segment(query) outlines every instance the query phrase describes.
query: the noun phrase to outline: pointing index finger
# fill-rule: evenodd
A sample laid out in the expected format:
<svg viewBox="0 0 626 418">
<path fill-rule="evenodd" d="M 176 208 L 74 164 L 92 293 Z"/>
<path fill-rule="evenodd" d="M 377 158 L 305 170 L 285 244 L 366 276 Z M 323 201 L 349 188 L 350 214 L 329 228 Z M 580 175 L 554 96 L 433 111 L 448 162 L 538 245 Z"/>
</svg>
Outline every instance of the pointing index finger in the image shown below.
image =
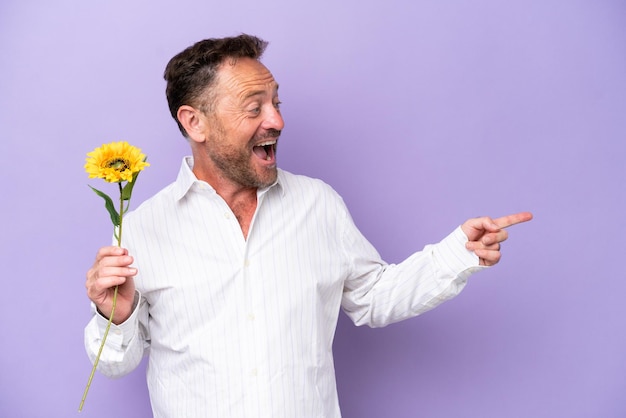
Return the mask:
<svg viewBox="0 0 626 418">
<path fill-rule="evenodd" d="M 500 228 L 506 228 L 510 226 L 525 222 L 530 221 L 533 217 L 532 213 L 528 212 L 520 212 L 520 213 L 509 215 L 494 219 L 494 223 Z"/>
</svg>

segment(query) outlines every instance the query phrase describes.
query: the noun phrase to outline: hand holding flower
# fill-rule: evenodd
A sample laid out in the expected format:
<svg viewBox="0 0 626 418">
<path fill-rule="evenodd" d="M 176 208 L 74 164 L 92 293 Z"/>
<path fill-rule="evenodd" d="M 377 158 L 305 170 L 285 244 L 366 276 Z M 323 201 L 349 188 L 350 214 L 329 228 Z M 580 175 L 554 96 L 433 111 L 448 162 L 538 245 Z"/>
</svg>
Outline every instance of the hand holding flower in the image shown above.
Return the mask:
<svg viewBox="0 0 626 418">
<path fill-rule="evenodd" d="M 79 407 L 81 412 L 92 381 L 112 323 L 119 324 L 125 321 L 131 315 L 134 299 L 135 289 L 132 277 L 136 274 L 136 269 L 129 267 L 133 261 L 125 249 L 121 248 L 123 217 L 128 210 L 131 196 L 139 172 L 149 165 L 140 149 L 130 145 L 126 142 L 121 141 L 104 145 L 87 154 L 85 169 L 91 178 L 101 178 L 110 183 L 118 183 L 119 193 L 119 210 L 108 195 L 90 186 L 95 193 L 104 199 L 105 205 L 114 227 L 114 235 L 117 241 L 117 247 L 105 247 L 99 251 L 93 267 L 89 270 L 86 285 L 89 298 L 94 302 L 100 313 L 109 318 L 92 370 Z"/>
<path fill-rule="evenodd" d="M 133 262 L 133 258 L 129 256 L 126 249 L 119 247 L 111 246 L 101 248 L 97 253 L 95 262 L 87 274 L 86 288 L 88 297 L 92 300 L 101 314 L 107 318 L 112 318 L 112 323 L 118 325 L 127 320 L 132 313 L 135 291 L 135 287 L 132 277 L 136 274 L 137 269 L 129 267 Z M 116 286 L 118 286 L 118 290 L 114 311 L 113 302 Z"/>
</svg>

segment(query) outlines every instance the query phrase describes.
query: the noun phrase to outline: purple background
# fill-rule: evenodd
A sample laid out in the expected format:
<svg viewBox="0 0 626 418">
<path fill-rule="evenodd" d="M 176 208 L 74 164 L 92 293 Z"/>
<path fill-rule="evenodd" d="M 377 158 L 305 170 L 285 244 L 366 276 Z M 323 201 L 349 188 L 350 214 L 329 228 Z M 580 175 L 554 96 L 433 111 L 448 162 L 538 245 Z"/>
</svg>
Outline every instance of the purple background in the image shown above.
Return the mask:
<svg viewBox="0 0 626 418">
<path fill-rule="evenodd" d="M 204 1 L 33 1 L 3 0 L 0 4 L 0 105 L 3 250 L 0 318 L 0 417 L 74 417 L 91 367 L 83 349 L 82 330 L 90 315 L 83 279 L 98 247 L 110 242 L 111 228 L 100 199 L 87 188 L 87 183 L 108 190 L 100 180 L 89 180 L 82 168 L 86 152 L 106 142 L 125 139 L 143 149 L 152 165 L 139 179 L 132 206 L 173 181 L 187 146 L 167 112 L 162 74 L 168 58 L 199 39 L 249 32 L 271 41 L 264 61 L 280 83 L 286 126 L 278 155 L 282 168 L 324 179 L 342 194 L 360 228 L 389 262 L 397 262 L 428 243 L 437 241 L 468 217 L 532 210 L 536 220 L 511 229 L 501 265 L 473 277 L 461 296 L 424 316 L 382 329 L 356 328 L 341 314 L 335 344 L 339 395 L 344 417 L 626 417 L 626 358 L 624 278 L 626 111 L 626 2 L 609 0 L 443 1 Z M 96 376 L 82 415 L 88 417 L 141 417 L 151 415 L 142 368 L 119 381 Z"/>
</svg>

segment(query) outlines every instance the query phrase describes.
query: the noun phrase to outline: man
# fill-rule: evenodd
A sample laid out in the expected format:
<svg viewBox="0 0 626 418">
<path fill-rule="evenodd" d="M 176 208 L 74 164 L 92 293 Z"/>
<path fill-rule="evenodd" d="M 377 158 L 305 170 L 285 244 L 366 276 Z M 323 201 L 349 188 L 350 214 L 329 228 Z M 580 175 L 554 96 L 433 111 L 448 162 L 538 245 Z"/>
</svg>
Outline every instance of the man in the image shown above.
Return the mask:
<svg viewBox="0 0 626 418">
<path fill-rule="evenodd" d="M 155 417 L 340 417 L 331 346 L 340 308 L 358 325 L 382 326 L 419 314 L 460 293 L 471 273 L 500 261 L 500 243 L 507 238 L 505 227 L 531 219 L 527 212 L 492 220 L 486 217 L 468 220 L 440 243 L 428 246 L 398 265 L 387 265 L 355 226 L 341 198 L 323 182 L 277 169 L 276 149 L 283 126 L 277 83 L 268 69 L 259 61 L 267 43 L 255 37 L 243 35 L 236 37 L 200 41 L 171 59 L 165 71 L 166 92 L 171 114 L 191 146 L 192 157 L 185 158 L 176 181 L 124 218 L 124 248 L 106 247 L 100 249 L 86 280 L 87 294 L 98 310 L 85 330 L 86 349 L 93 361 L 111 308 L 113 287 L 120 285 L 113 323 L 98 369 L 108 376 L 122 376 L 135 368 L 144 354 L 149 353 L 147 379 Z"/>
</svg>

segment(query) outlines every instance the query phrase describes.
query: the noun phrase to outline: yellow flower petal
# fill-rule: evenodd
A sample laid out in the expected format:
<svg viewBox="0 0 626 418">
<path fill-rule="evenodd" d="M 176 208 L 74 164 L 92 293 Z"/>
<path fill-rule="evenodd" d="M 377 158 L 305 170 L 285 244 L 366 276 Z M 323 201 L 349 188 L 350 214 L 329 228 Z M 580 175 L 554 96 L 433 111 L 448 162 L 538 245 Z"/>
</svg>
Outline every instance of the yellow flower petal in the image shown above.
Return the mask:
<svg viewBox="0 0 626 418">
<path fill-rule="evenodd" d="M 101 178 L 108 182 L 113 182 L 132 181 L 133 175 L 150 165 L 145 161 L 146 155 L 142 154 L 140 149 L 131 145 L 124 141 L 105 144 L 89 153 L 84 167 L 90 178 Z"/>
</svg>

